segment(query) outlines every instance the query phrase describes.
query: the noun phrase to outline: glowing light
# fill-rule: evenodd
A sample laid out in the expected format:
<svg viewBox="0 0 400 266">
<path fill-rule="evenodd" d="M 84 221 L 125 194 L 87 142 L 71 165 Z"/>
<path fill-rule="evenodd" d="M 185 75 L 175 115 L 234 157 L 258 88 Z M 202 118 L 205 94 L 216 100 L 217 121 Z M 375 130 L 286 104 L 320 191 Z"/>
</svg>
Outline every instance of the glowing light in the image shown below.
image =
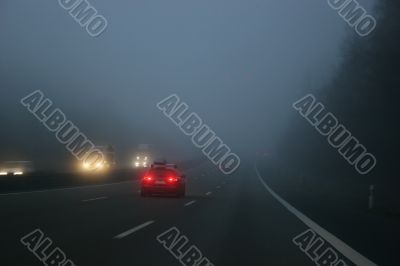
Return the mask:
<svg viewBox="0 0 400 266">
<path fill-rule="evenodd" d="M 145 176 L 144 179 L 146 181 L 152 181 L 153 179 L 153 177 L 149 176 Z"/>
<path fill-rule="evenodd" d="M 177 178 L 173 177 L 169 177 L 167 180 L 170 182 L 176 182 L 179 180 Z"/>
</svg>

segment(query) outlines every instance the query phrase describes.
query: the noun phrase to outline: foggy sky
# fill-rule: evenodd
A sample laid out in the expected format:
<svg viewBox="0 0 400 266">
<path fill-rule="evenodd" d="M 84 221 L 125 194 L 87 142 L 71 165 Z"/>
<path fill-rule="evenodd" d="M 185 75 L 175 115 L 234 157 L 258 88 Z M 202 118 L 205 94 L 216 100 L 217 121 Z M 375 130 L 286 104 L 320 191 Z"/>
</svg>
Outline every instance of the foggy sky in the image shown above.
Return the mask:
<svg viewBox="0 0 400 266">
<path fill-rule="evenodd" d="M 1 0 L 0 5 L 0 71 L 1 105 L 0 160 L 24 159 L 52 163 L 72 157 L 47 129 L 19 103 L 20 99 L 39 88 L 96 144 L 113 144 L 121 158 L 125 159 L 132 154 L 139 143 L 150 143 L 165 154 L 173 156 L 203 156 L 183 133 L 155 107 L 158 102 L 174 92 L 189 105 L 190 110 L 196 112 L 235 153 L 246 155 L 263 150 L 274 150 L 281 134 L 289 127 L 292 103 L 307 92 L 328 82 L 341 60 L 341 48 L 346 38 L 355 34 L 335 11 L 323 0 L 273 0 L 187 1 L 167 0 L 115 1 L 95 0 L 89 1 L 108 21 L 108 27 L 103 34 L 95 38 L 88 35 L 56 1 Z M 366 7 L 370 6 L 370 1 L 358 1 Z"/>
</svg>

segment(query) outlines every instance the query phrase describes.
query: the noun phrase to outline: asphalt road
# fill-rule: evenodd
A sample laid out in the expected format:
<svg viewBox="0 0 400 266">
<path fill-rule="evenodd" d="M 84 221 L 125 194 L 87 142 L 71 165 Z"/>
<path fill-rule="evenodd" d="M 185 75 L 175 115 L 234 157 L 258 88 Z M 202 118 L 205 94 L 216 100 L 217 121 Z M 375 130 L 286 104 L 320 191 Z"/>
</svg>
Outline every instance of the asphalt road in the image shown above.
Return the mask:
<svg viewBox="0 0 400 266">
<path fill-rule="evenodd" d="M 40 229 L 52 242 L 50 248 L 43 253 L 47 254 L 58 246 L 75 265 L 182 265 L 178 259 L 157 240 L 157 236 L 174 227 L 187 237 L 188 244 L 182 248 L 181 252 L 193 245 L 214 265 L 317 265 L 293 243 L 293 238 L 310 228 L 278 200 L 260 179 L 253 167 L 242 167 L 231 176 L 226 176 L 210 165 L 203 165 L 188 171 L 187 197 L 183 198 L 161 197 L 142 198 L 139 194 L 139 184 L 136 180 L 113 184 L 0 195 L 1 265 L 45 265 L 21 242 L 21 238 L 36 229 Z"/>
</svg>

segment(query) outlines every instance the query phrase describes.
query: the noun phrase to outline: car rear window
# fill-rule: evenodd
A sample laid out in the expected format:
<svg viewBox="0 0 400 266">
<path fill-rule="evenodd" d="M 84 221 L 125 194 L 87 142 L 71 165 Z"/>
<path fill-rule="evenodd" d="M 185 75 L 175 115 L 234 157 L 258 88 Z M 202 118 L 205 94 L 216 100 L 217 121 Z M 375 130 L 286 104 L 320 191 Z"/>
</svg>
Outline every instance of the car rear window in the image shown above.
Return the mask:
<svg viewBox="0 0 400 266">
<path fill-rule="evenodd" d="M 155 169 L 149 170 L 149 174 L 154 175 L 175 175 L 178 173 L 175 171 L 170 169 L 166 169 L 160 168 L 162 169 Z"/>
</svg>

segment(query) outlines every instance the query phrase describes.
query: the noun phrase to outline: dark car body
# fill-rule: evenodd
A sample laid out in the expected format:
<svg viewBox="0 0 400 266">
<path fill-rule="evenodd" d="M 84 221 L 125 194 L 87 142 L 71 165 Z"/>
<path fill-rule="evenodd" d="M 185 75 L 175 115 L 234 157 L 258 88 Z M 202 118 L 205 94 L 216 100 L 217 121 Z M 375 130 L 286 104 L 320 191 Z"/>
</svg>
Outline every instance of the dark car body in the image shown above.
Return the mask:
<svg viewBox="0 0 400 266">
<path fill-rule="evenodd" d="M 149 169 L 144 175 L 141 180 L 141 196 L 146 196 L 154 194 L 172 194 L 181 197 L 185 196 L 185 190 L 186 182 L 185 177 L 178 169 L 169 167 L 158 167 Z"/>
</svg>

